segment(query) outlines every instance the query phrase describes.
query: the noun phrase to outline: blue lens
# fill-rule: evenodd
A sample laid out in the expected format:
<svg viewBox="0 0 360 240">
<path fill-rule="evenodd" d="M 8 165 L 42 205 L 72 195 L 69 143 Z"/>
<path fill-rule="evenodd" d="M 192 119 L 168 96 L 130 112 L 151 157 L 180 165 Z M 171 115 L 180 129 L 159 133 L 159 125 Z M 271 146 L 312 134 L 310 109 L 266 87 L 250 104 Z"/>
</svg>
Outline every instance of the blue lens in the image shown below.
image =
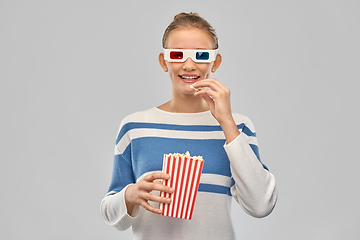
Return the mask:
<svg viewBox="0 0 360 240">
<path fill-rule="evenodd" d="M 209 52 L 197 52 L 196 55 L 196 59 L 199 60 L 208 60 L 209 58 Z"/>
</svg>

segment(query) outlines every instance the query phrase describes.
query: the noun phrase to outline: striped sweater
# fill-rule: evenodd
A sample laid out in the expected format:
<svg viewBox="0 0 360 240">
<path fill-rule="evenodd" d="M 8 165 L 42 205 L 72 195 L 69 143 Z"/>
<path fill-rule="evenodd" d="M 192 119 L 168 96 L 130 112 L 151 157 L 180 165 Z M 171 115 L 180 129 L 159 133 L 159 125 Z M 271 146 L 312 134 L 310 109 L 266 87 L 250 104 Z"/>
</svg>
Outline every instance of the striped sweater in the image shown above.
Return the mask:
<svg viewBox="0 0 360 240">
<path fill-rule="evenodd" d="M 126 117 L 121 123 L 116 141 L 112 180 L 108 192 L 101 203 L 101 214 L 107 223 L 121 230 L 132 227 L 134 239 L 160 240 L 165 239 L 169 240 L 184 239 L 235 239 L 230 213 L 231 200 L 232 196 L 243 208 L 245 212 L 254 217 L 264 217 L 270 214 L 276 203 L 277 195 L 274 177 L 260 160 L 256 135 L 252 122 L 246 117 L 239 114 L 233 114 L 234 119 L 241 133 L 232 143 L 226 144 L 224 133 L 216 120 L 209 111 L 197 113 L 172 113 L 163 111 L 157 108 L 153 108 L 148 110 L 132 114 Z M 163 216 L 151 213 L 141 207 L 135 207 L 131 215 L 127 214 L 124 197 L 124 193 L 128 185 L 139 181 L 146 173 L 162 170 L 163 155 L 170 153 L 183 153 L 187 151 L 194 156 L 202 156 L 204 160 L 204 165 L 194 209 L 192 220 L 188 220 Z M 158 203 L 150 202 L 150 204 L 158 208 Z M 154 195 L 160 193 L 154 191 Z"/>
</svg>

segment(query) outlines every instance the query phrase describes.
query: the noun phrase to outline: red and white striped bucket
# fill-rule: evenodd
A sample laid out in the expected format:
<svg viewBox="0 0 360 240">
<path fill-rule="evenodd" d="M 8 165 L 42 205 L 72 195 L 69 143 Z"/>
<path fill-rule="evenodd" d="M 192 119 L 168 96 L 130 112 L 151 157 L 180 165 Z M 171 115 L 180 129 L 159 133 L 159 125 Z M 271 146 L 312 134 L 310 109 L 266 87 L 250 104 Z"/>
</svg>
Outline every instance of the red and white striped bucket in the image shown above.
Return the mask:
<svg viewBox="0 0 360 240">
<path fill-rule="evenodd" d="M 186 155 L 182 154 L 164 154 L 163 167 L 163 171 L 171 176 L 169 180 L 163 180 L 163 184 L 174 189 L 174 193 L 172 194 L 161 192 L 161 197 L 170 197 L 172 201 L 170 204 L 160 204 L 160 208 L 162 211 L 162 215 L 167 216 L 191 220 L 201 175 L 204 162 L 201 157 L 192 157 L 187 153 Z"/>
</svg>

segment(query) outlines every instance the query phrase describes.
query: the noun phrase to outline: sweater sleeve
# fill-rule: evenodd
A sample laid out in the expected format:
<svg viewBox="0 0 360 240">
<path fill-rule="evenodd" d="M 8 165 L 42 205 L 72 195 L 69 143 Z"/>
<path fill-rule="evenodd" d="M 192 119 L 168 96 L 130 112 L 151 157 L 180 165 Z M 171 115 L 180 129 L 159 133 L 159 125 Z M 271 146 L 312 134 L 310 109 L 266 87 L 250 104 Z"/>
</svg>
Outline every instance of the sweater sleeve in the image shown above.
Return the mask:
<svg viewBox="0 0 360 240">
<path fill-rule="evenodd" d="M 131 226 L 138 214 L 138 206 L 135 206 L 130 216 L 127 212 L 127 209 L 125 201 L 125 192 L 128 186 L 135 183 L 135 179 L 132 168 L 131 155 L 131 146 L 126 125 L 121 128 L 118 134 L 116 142 L 114 158 L 112 178 L 110 186 L 108 192 L 105 196 L 101 202 L 100 208 L 101 214 L 107 224 L 115 227 L 120 230 L 125 230 Z"/>
<path fill-rule="evenodd" d="M 119 192 L 109 192 L 103 199 L 101 203 L 101 214 L 107 224 L 115 227 L 119 230 L 125 230 L 129 228 L 138 215 L 139 207 L 135 206 L 133 211 L 131 215 L 128 214 L 125 202 L 124 194 L 126 189 L 129 185 L 128 185 Z"/>
<path fill-rule="evenodd" d="M 248 118 L 245 124 L 241 124 L 242 128 L 239 136 L 229 144 L 225 144 L 224 147 L 229 159 L 232 177 L 235 182 L 231 189 L 231 193 L 235 199 L 249 215 L 259 218 L 264 217 L 270 214 L 275 206 L 277 199 L 277 193 L 274 176 L 268 170 L 266 166 L 261 163 L 259 156 L 256 135 L 252 124 Z"/>
</svg>

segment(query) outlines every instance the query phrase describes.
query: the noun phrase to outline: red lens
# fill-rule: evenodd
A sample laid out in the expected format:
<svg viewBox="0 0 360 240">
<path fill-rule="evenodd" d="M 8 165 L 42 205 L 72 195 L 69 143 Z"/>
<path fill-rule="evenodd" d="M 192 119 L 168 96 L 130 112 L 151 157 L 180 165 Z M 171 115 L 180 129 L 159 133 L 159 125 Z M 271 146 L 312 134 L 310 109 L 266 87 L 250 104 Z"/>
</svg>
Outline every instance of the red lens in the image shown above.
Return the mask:
<svg viewBox="0 0 360 240">
<path fill-rule="evenodd" d="M 183 57 L 183 52 L 175 51 L 171 51 L 170 54 L 170 59 L 182 59 Z"/>
</svg>

